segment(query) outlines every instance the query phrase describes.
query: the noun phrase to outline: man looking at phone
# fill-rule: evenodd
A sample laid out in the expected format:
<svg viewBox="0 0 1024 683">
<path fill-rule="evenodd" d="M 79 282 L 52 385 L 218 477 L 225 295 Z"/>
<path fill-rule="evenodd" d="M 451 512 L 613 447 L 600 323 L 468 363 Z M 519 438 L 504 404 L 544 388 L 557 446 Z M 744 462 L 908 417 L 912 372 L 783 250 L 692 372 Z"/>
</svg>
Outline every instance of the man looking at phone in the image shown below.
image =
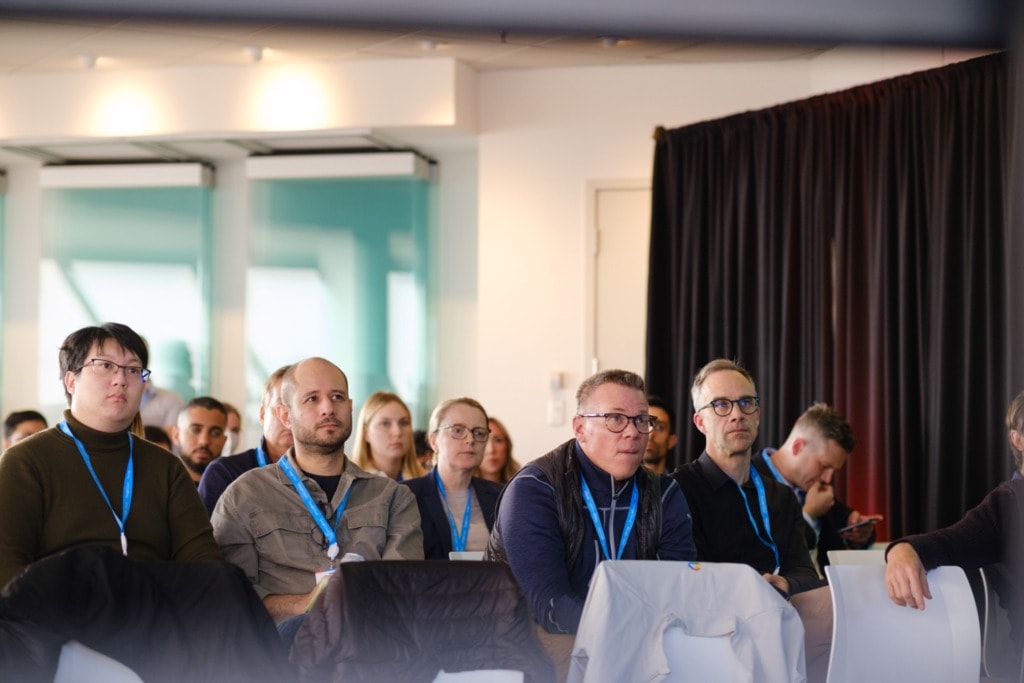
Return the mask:
<svg viewBox="0 0 1024 683">
<path fill-rule="evenodd" d="M 814 404 L 797 419 L 783 445 L 777 449 L 766 448 L 754 456 L 752 463 L 762 476 L 773 478 L 791 489 L 801 506 L 806 528 L 805 533 L 808 549 L 817 548 L 818 567 L 828 565 L 827 551 L 835 549 L 866 548 L 874 542 L 874 522 L 882 518 L 876 515 L 865 516 L 835 498 L 832 482 L 834 472 L 843 467 L 856 442 L 852 429 L 844 417 L 825 404 L 819 402 Z M 850 530 L 844 528 L 866 522 Z"/>
</svg>

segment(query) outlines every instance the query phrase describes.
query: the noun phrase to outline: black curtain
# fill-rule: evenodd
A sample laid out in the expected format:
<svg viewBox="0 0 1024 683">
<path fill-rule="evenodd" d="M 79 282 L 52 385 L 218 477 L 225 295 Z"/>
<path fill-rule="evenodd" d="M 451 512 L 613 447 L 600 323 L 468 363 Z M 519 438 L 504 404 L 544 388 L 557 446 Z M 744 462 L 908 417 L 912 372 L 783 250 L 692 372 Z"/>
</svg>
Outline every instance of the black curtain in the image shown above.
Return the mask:
<svg viewBox="0 0 1024 683">
<path fill-rule="evenodd" d="M 847 415 L 859 443 L 837 483 L 837 495 L 861 511 L 885 514 L 881 538 L 951 524 L 1013 469 L 1002 421 L 1010 398 L 1024 386 L 1024 377 L 1010 377 L 1012 346 L 1007 318 L 1019 315 L 1007 268 L 1024 268 L 1024 254 L 1012 254 L 1007 206 L 1009 151 L 1007 58 L 999 54 L 769 109 L 656 133 L 648 311 L 647 366 L 649 390 L 671 400 L 680 418 L 677 461 L 692 461 L 703 449 L 703 438 L 692 425 L 689 385 L 696 370 L 715 356 L 733 358 L 753 372 L 762 401 L 761 437 L 755 447 L 780 445 L 797 416 L 814 400 L 824 400 Z"/>
</svg>

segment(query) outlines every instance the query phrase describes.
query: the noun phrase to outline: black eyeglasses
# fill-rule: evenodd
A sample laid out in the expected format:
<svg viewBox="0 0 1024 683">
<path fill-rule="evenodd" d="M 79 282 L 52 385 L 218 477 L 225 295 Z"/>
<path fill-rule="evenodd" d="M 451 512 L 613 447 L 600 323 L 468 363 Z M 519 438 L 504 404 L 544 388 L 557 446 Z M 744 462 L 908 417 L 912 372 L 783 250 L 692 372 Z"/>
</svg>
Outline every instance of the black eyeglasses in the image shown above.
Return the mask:
<svg viewBox="0 0 1024 683">
<path fill-rule="evenodd" d="M 108 360 L 94 358 L 87 361 L 78 370 L 80 373 L 86 366 L 90 367 L 95 374 L 105 377 L 113 376 L 118 370 L 123 370 L 127 380 L 136 381 L 140 383 L 145 383 L 151 374 L 151 370 L 138 366 L 127 366 L 118 364 Z"/>
<path fill-rule="evenodd" d="M 752 396 L 748 396 L 733 400 L 722 398 L 716 398 L 698 410 L 699 411 L 709 407 L 713 409 L 716 414 L 723 417 L 731 414 L 733 409 L 733 405 L 736 405 L 743 414 L 752 414 L 758 409 L 760 401 L 759 397 Z"/>
<path fill-rule="evenodd" d="M 657 417 L 643 414 L 634 416 L 630 416 L 620 413 L 591 413 L 589 414 L 578 414 L 579 417 L 590 418 L 604 418 L 606 428 L 613 433 L 620 433 L 624 431 L 630 422 L 632 422 L 640 434 L 647 434 L 651 432 L 657 422 Z"/>
</svg>

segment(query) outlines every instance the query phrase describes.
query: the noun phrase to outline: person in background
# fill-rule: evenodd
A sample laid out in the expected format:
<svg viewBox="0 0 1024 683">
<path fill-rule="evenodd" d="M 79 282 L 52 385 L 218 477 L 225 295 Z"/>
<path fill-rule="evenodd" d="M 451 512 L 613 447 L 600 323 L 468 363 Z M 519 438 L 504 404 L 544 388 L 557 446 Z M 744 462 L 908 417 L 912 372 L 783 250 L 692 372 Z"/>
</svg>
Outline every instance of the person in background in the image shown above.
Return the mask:
<svg viewBox="0 0 1024 683">
<path fill-rule="evenodd" d="M 210 463 L 220 457 L 223 448 L 226 441 L 225 430 L 227 415 L 226 409 L 220 402 L 209 396 L 195 397 L 187 403 L 179 415 L 178 423 L 170 434 L 182 463 L 186 466 L 190 477 L 198 485 L 204 472 Z"/>
<path fill-rule="evenodd" d="M 423 473 L 416 456 L 410 411 L 400 397 L 390 392 L 378 391 L 369 396 L 361 409 L 356 427 L 354 460 L 359 467 L 368 472 L 389 477 L 397 481 L 419 477 Z"/>
<path fill-rule="evenodd" d="M 170 434 L 176 425 L 180 413 L 185 404 L 184 398 L 175 391 L 158 387 L 153 381 L 147 381 L 140 405 L 140 417 L 143 425 L 152 425 L 160 427 Z"/>
<path fill-rule="evenodd" d="M 675 446 L 677 441 L 674 413 L 665 401 L 658 396 L 648 395 L 648 401 L 650 414 L 658 419 L 650 435 L 644 457 L 644 466 L 658 474 L 665 474 L 667 455 Z"/>
<path fill-rule="evenodd" d="M 211 516 L 218 500 L 230 484 L 247 471 L 275 463 L 293 444 L 291 431 L 282 424 L 277 416 L 276 408 L 281 402 L 281 389 L 282 379 L 290 364 L 279 368 L 273 372 L 263 385 L 259 418 L 263 433 L 260 442 L 256 448 L 238 454 L 221 457 L 211 462 L 203 474 L 198 487 L 199 494 Z"/>
<path fill-rule="evenodd" d="M 293 434 L 294 446 L 275 463 L 246 472 L 229 487 L 216 504 L 211 520 L 224 557 L 243 570 L 280 629 L 284 641 L 290 644 L 320 580 L 329 576 L 350 553 L 365 560 L 394 559 L 423 559 L 422 535 L 415 499 L 411 492 L 390 479 L 366 473 L 346 457 L 344 445 L 352 430 L 352 407 L 346 375 L 334 364 L 322 358 L 309 358 L 289 367 L 281 381 L 281 402 L 276 408 L 279 422 Z"/>
<path fill-rule="evenodd" d="M 1012 475 L 1014 479 L 1024 478 L 1024 391 L 1021 391 L 1013 398 L 1008 407 L 1005 420 L 1008 432 L 1008 437 L 1015 464 L 1015 469 Z"/>
<path fill-rule="evenodd" d="M 485 551 L 493 524 L 496 502 L 501 489 L 499 484 L 472 476 L 479 466 L 489 437 L 488 418 L 482 405 L 471 397 L 446 400 L 435 408 L 429 422 L 428 438 L 435 454 L 436 467 L 424 476 L 403 481 L 416 496 L 423 534 L 425 559 L 448 559 L 450 552 Z"/>
<path fill-rule="evenodd" d="M 429 470 L 432 466 L 433 452 L 427 438 L 427 432 L 424 430 L 414 430 L 413 437 L 417 460 L 424 471 Z"/>
<path fill-rule="evenodd" d="M 185 470 L 176 457 L 155 445 L 131 435 L 129 429 L 135 420 L 148 375 L 148 351 L 140 336 L 124 324 L 110 323 L 76 330 L 63 341 L 59 354 L 61 376 L 68 404 L 61 423 L 15 445 L 0 458 L 0 587 L 32 562 L 83 545 L 105 545 L 137 560 L 222 561 L 206 513 Z"/>
<path fill-rule="evenodd" d="M 232 455 L 238 453 L 241 435 L 241 414 L 232 404 L 221 401 L 227 412 L 227 424 L 225 432 L 226 439 L 224 448 L 222 450 L 222 456 Z"/>
<path fill-rule="evenodd" d="M 173 451 L 173 444 L 168 434 L 160 427 L 153 425 L 146 425 L 144 428 L 144 438 L 149 441 L 164 448 L 169 451 Z"/>
<path fill-rule="evenodd" d="M 832 482 L 834 473 L 844 466 L 856 443 L 852 429 L 844 417 L 820 401 L 812 405 L 797 419 L 783 445 L 776 449 L 766 448 L 752 458 L 752 463 L 763 477 L 772 478 L 791 489 L 801 507 L 805 525 L 805 538 L 809 549 L 815 549 L 818 568 L 828 565 L 828 550 L 865 549 L 873 543 L 875 535 L 873 522 L 841 533 L 840 530 L 863 520 L 881 520 L 879 515 L 864 516 L 835 498 Z"/>
<path fill-rule="evenodd" d="M 474 476 L 504 485 L 521 467 L 512 454 L 512 441 L 507 430 L 502 422 L 496 418 L 490 416 L 489 421 L 490 433 L 480 466 L 474 471 Z"/>
<path fill-rule="evenodd" d="M 23 410 L 10 413 L 4 420 L 4 437 L 3 446 L 5 451 L 16 443 L 27 437 L 44 430 L 48 427 L 45 417 L 40 413 L 34 410 Z"/>
</svg>

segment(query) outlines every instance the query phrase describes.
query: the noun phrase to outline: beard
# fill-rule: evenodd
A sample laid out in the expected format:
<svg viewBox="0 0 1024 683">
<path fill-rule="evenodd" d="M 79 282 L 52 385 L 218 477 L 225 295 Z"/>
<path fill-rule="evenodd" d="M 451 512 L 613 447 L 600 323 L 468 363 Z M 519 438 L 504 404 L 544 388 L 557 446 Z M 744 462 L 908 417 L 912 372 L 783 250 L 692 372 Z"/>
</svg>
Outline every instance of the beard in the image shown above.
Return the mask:
<svg viewBox="0 0 1024 683">
<path fill-rule="evenodd" d="M 652 452 L 647 452 L 644 456 L 643 461 L 645 464 L 652 465 L 660 464 L 661 462 L 665 460 L 666 455 Z"/>
<path fill-rule="evenodd" d="M 341 429 L 334 435 L 319 432 L 317 428 L 327 423 L 321 422 L 311 428 L 296 423 L 292 423 L 292 434 L 294 443 L 303 447 L 309 452 L 321 455 L 331 455 L 340 451 L 351 432 L 351 425 L 347 428 L 342 424 Z"/>
<path fill-rule="evenodd" d="M 192 456 L 202 448 L 190 453 L 188 457 L 182 457 L 181 460 L 189 470 L 197 474 L 203 474 L 212 460 L 212 458 L 203 459 L 202 457 L 197 458 Z"/>
</svg>

